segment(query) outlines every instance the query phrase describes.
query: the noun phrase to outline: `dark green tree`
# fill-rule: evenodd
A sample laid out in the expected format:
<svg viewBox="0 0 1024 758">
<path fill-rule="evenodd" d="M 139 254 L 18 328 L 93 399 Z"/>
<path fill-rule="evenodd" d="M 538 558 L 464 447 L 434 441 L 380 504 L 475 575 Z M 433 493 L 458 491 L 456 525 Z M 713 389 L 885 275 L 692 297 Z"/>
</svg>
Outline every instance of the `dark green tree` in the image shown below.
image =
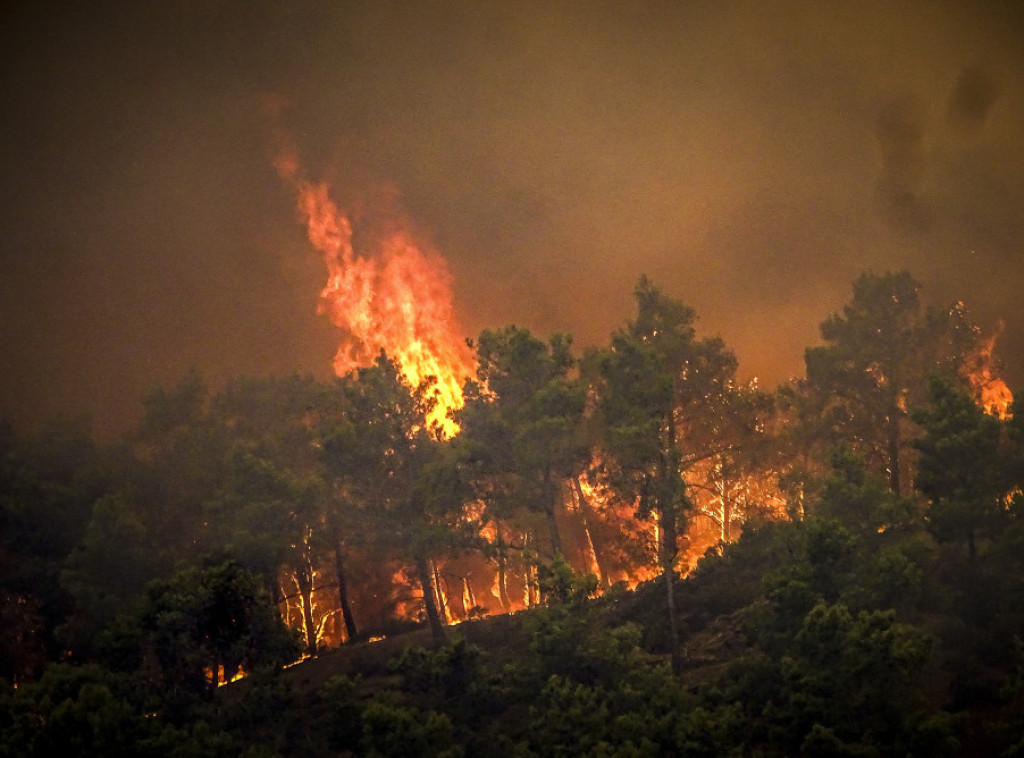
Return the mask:
<svg viewBox="0 0 1024 758">
<path fill-rule="evenodd" d="M 552 560 L 563 551 L 556 518 L 556 508 L 564 498 L 571 480 L 583 471 L 589 460 L 589 448 L 581 434 L 586 400 L 584 385 L 572 375 L 577 363 L 571 353 L 571 336 L 555 334 L 545 343 L 525 329 L 509 326 L 497 331 L 485 330 L 476 342 L 477 366 L 476 378 L 465 383 L 465 407 L 456 415 L 462 429 L 456 441 L 462 463 L 474 486 L 474 493 L 486 506 L 485 518 L 496 523 L 496 543 L 492 546 L 498 566 L 500 590 L 504 593 L 507 547 L 502 526 L 533 513 L 544 518 Z"/>
<path fill-rule="evenodd" d="M 61 629 L 61 638 L 79 661 L 95 659 L 118 617 L 132 614 L 147 584 L 168 570 L 161 554 L 151 550 L 151 538 L 130 496 L 123 492 L 102 497 L 96 502 L 91 520 L 80 542 L 69 556 L 60 577 L 61 585 L 75 600 L 75 609 Z"/>
<path fill-rule="evenodd" d="M 449 441 L 442 439 L 438 429 L 427 426 L 426 417 L 433 403 L 425 387 L 411 388 L 394 362 L 382 353 L 373 366 L 359 369 L 340 381 L 348 406 L 347 416 L 325 432 L 324 455 L 337 498 L 344 500 L 364 539 L 382 551 L 395 550 L 414 570 L 422 588 L 426 615 L 434 636 L 444 636 L 431 563 L 432 555 L 466 544 L 472 531 L 464 520 L 462 507 L 467 495 Z"/>
<path fill-rule="evenodd" d="M 9 425 L 0 422 L 0 677 L 7 681 L 24 681 L 37 675 L 44 660 L 55 658 L 68 648 L 57 632 L 75 611 L 74 599 L 61 582 L 61 573 L 66 562 L 87 531 L 95 501 L 113 488 L 113 474 L 109 453 L 95 445 L 85 419 L 52 421 L 35 435 L 17 435 Z"/>
<path fill-rule="evenodd" d="M 881 274 L 864 273 L 854 282 L 852 299 L 840 313 L 834 313 L 819 326 L 825 345 L 805 350 L 807 381 L 802 390 L 806 394 L 799 406 L 804 427 L 826 450 L 844 441 L 866 458 L 874 469 L 885 473 L 893 493 L 902 494 L 908 463 L 906 456 L 910 436 L 908 412 L 925 399 L 928 375 L 937 373 L 955 380 L 978 337 L 978 329 L 970 323 L 962 303 L 943 310 L 922 307 L 919 295 L 920 286 L 907 271 Z"/>
<path fill-rule="evenodd" d="M 173 697 L 176 691 L 188 696 L 207 697 L 221 681 L 229 680 L 241 670 L 251 672 L 266 667 L 276 667 L 293 660 L 299 655 L 295 637 L 285 626 L 258 578 L 232 559 L 182 571 L 168 579 L 156 581 L 148 588 L 140 619 L 143 649 L 156 663 L 166 692 Z"/>
<path fill-rule="evenodd" d="M 613 335 L 611 347 L 589 355 L 602 437 L 602 468 L 609 484 L 626 502 L 635 503 L 639 516 L 656 518 L 659 531 L 659 562 L 665 581 L 674 669 L 680 668 L 674 589 L 680 540 L 693 507 L 685 473 L 696 464 L 728 449 L 733 442 L 720 434 L 736 367 L 736 359 L 719 338 L 697 338 L 694 326 L 697 317 L 693 309 L 663 295 L 643 276 L 636 289 L 637 319 Z"/>
<path fill-rule="evenodd" d="M 906 526 L 915 520 L 913 498 L 900 496 L 888 488 L 886 479 L 869 468 L 863 460 L 848 446 L 842 445 L 834 450 L 830 460 L 831 472 L 824 479 L 815 516 L 836 520 L 855 533 L 869 537 L 891 528 Z"/>
<path fill-rule="evenodd" d="M 74 666 L 69 664 L 54 664 L 49 666 L 39 680 L 22 685 L 5 699 L 0 694 L 0 710 L 6 714 L 0 721 L 0 754 L 7 756 L 44 756 L 63 755 L 128 757 L 146 753 L 144 745 L 159 738 L 163 727 L 155 718 L 146 718 L 136 693 L 126 677 L 113 674 L 97 665 Z"/>
<path fill-rule="evenodd" d="M 915 627 L 897 622 L 893 611 L 862 612 L 854 615 L 843 605 L 818 604 L 807 614 L 781 666 L 785 689 L 773 717 L 788 735 L 791 747 L 808 753 L 812 744 L 834 741 L 834 745 L 859 753 L 880 746 L 895 746 L 894 754 L 906 754 L 898 749 L 918 741 L 912 717 L 926 703 L 915 677 L 927 661 L 932 643 L 928 635 Z M 823 740 L 823 730 L 830 734 L 830 741 Z"/>
<path fill-rule="evenodd" d="M 276 606 L 294 596 L 298 597 L 306 654 L 313 656 L 319 652 L 318 621 L 314 616 L 315 573 L 331 547 L 324 527 L 326 494 L 322 477 L 314 473 L 302 473 L 290 468 L 264 444 L 240 440 L 232 451 L 225 479 L 215 498 L 208 503 L 208 511 L 219 529 L 220 540 L 211 545 L 211 549 L 228 549 L 249 569 L 258 574 Z M 283 591 L 281 583 L 286 578 L 295 584 L 294 592 Z"/>
<path fill-rule="evenodd" d="M 176 386 L 168 390 L 156 388 L 143 397 L 143 416 L 130 438 L 134 460 L 130 473 L 133 499 L 139 512 L 145 514 L 144 526 L 149 534 L 159 537 L 149 545 L 154 554 L 161 554 L 166 563 L 178 567 L 199 562 L 217 541 L 216 523 L 210 520 L 206 505 L 214 498 L 226 475 L 227 452 L 232 444 L 232 431 L 210 413 L 210 391 L 200 376 L 194 369 Z"/>
<path fill-rule="evenodd" d="M 236 379 L 210 401 L 211 422 L 230 431 L 230 444 L 224 452 L 223 471 L 218 487 L 204 507 L 210 524 L 219 527 L 208 549 L 230 548 L 232 554 L 263 578 L 272 598 L 278 605 L 294 595 L 298 597 L 307 654 L 317 654 L 319 619 L 314 618 L 315 577 L 318 569 L 330 562 L 331 544 L 326 528 L 327 493 L 317 447 L 320 418 L 333 412 L 331 389 L 309 378 L 295 375 L 278 379 Z"/>
<path fill-rule="evenodd" d="M 195 373 L 171 391 L 156 390 L 146 397 L 146 413 L 133 439 L 148 480 L 149 532 L 162 535 L 160 547 L 172 553 L 177 567 L 196 563 L 205 554 L 227 549 L 250 570 L 257 572 L 277 605 L 294 596 L 299 599 L 308 652 L 316 654 L 319 620 L 313 617 L 315 575 L 330 574 L 326 567 L 335 566 L 337 576 L 344 576 L 330 512 L 318 437 L 325 419 L 339 415 L 340 393 L 308 376 L 293 375 L 280 378 L 236 378 L 217 394 L 211 395 Z M 338 583 L 346 622 L 352 621 L 343 581 Z M 177 517 L 172 523 L 163 517 L 169 513 Z"/>
<path fill-rule="evenodd" d="M 928 499 L 927 523 L 936 538 L 943 542 L 958 542 L 967 546 L 970 566 L 974 567 L 977 559 L 977 539 L 982 536 L 990 536 L 1006 523 L 1009 494 L 1015 485 L 1009 477 L 1010 467 L 1002 444 L 1004 424 L 980 408 L 966 392 L 939 377 L 933 377 L 930 383 L 930 404 L 915 411 L 914 420 L 924 429 L 924 435 L 913 442 L 920 454 L 915 485 Z"/>
</svg>

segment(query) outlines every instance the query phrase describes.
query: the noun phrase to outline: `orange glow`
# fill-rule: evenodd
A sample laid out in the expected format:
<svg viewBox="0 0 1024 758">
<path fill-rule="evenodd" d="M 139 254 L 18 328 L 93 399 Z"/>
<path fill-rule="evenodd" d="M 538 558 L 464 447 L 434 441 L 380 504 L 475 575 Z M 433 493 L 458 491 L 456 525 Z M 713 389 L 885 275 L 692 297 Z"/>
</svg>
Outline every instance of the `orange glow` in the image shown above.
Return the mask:
<svg viewBox="0 0 1024 758">
<path fill-rule="evenodd" d="M 379 209 L 367 214 L 339 205 L 328 183 L 309 181 L 296 154 L 279 134 L 279 149 L 273 163 L 279 175 L 295 191 L 298 210 L 310 241 L 322 256 L 327 275 L 317 310 L 341 331 L 332 369 L 339 377 L 373 363 L 382 351 L 395 361 L 411 385 L 424 388 L 436 402 L 425 421 L 449 438 L 459 431 L 450 413 L 463 405 L 462 384 L 474 371 L 472 354 L 455 323 L 450 277 L 445 260 L 412 231 L 411 224 L 394 212 L 381 225 Z M 487 523 L 484 502 L 468 504 L 462 521 L 474 525 L 479 535 L 497 548 L 492 556 L 435 555 L 430 562 L 435 604 L 443 623 L 451 624 L 490 613 L 513 612 L 540 603 L 534 526 Z M 631 588 L 660 575 L 658 560 L 659 525 L 655 519 L 638 519 L 633 503 L 620 502 L 602 483 L 581 477 L 575 488 L 565 482 L 560 529 L 573 569 L 595 573 L 604 589 L 620 582 Z M 338 620 L 336 590 L 321 589 L 317 571 L 313 570 L 305 597 L 290 571 L 283 576 L 295 585 L 295 593 L 283 592 L 283 616 L 321 646 L 339 645 L 345 637 Z M 719 526 L 706 540 L 693 525 L 681 541 L 692 548 L 736 537 L 730 526 L 738 526 L 763 494 L 747 481 L 733 485 L 718 480 L 702 494 L 701 513 Z M 393 615 L 400 619 L 422 618 L 424 598 L 414 590 L 422 577 L 412 577 L 407 566 L 392 571 Z M 681 555 L 684 566 L 695 557 Z M 272 112 L 281 105 L 270 103 Z"/>
<path fill-rule="evenodd" d="M 993 355 L 998 338 L 1003 328 L 1001 321 L 995 332 L 989 337 L 982 340 L 963 368 L 963 372 L 970 384 L 978 404 L 988 413 L 1000 419 L 1007 419 L 1011 417 L 1011 408 L 1013 401 L 1012 392 L 1001 377 L 997 373 L 996 362 Z"/>
<path fill-rule="evenodd" d="M 225 667 L 221 664 L 218 668 L 217 677 L 217 688 L 240 680 L 246 676 L 247 672 L 240 668 L 232 675 L 228 677 L 225 671 Z M 212 669 L 207 669 L 208 676 L 210 676 L 212 681 Z"/>
<path fill-rule="evenodd" d="M 283 619 L 289 628 L 297 630 L 302 633 L 302 639 L 306 640 L 311 631 L 319 649 L 339 645 L 344 639 L 344 633 L 336 622 L 340 614 L 336 593 L 321 587 L 320 571 L 312 571 L 312 583 L 309 588 L 307 596 L 303 596 L 302 585 L 295 570 L 289 566 L 285 566 L 278 572 L 282 595 L 279 610 Z M 313 625 L 311 630 L 306 627 L 309 622 Z M 306 613 L 308 609 L 308 622 Z"/>
<path fill-rule="evenodd" d="M 604 484 L 585 475 L 578 477 L 580 505 L 589 504 L 600 521 L 594 527 L 602 526 L 606 533 L 612 536 L 611 544 L 605 546 L 604 555 L 600 556 L 593 542 L 593 529 L 587 529 L 587 537 L 593 549 L 594 561 L 589 570 L 600 569 L 603 564 L 608 584 L 622 583 L 629 589 L 634 589 L 640 584 L 655 578 L 661 574 L 657 559 L 658 527 L 655 517 L 645 520 L 637 518 L 633 504 L 618 500 Z M 631 544 L 635 549 L 627 554 L 622 553 L 622 544 Z"/>
<path fill-rule="evenodd" d="M 419 608 L 419 603 L 415 602 L 405 593 L 401 593 L 396 599 L 394 606 L 394 614 L 396 618 L 403 619 L 415 618 L 418 614 Z M 413 581 L 408 577 L 406 567 L 399 567 L 394 572 L 392 576 L 391 583 L 393 587 L 407 588 L 413 586 Z"/>
<path fill-rule="evenodd" d="M 312 183 L 302 178 L 299 160 L 289 151 L 282 151 L 273 162 L 278 172 L 297 192 L 298 208 L 307 227 L 309 240 L 322 254 L 328 277 L 320 296 L 319 312 L 342 330 L 342 339 L 332 363 L 337 376 L 342 376 L 359 367 L 370 366 L 382 350 L 398 364 L 411 386 L 426 385 L 437 403 L 427 416 L 427 422 L 438 426 L 445 437 L 453 436 L 459 429 L 448 413 L 462 406 L 462 384 L 472 371 L 472 354 L 455 325 L 450 278 L 445 261 L 412 235 L 406 222 L 399 218 L 390 230 L 378 236 L 372 228 L 360 237 L 360 251 L 353 246 L 354 229 L 350 216 L 331 199 L 327 183 Z"/>
<path fill-rule="evenodd" d="M 726 474 L 724 462 L 716 457 L 695 464 L 688 473 L 688 484 L 695 510 L 687 535 L 688 545 L 683 561 L 686 566 L 692 569 L 707 550 L 738 539 L 747 520 L 752 517 L 768 520 L 787 519 L 787 498 L 778 485 L 778 473 L 771 471 L 736 471 Z"/>
</svg>

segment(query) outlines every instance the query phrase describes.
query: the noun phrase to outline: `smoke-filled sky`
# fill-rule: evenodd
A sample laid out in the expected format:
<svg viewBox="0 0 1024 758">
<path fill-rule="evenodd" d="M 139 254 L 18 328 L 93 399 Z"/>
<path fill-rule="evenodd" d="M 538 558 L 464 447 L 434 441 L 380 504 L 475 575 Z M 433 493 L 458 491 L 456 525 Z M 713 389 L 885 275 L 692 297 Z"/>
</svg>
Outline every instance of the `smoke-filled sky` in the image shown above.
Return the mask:
<svg viewBox="0 0 1024 758">
<path fill-rule="evenodd" d="M 578 345 L 603 344 L 632 314 L 632 290 L 640 274 L 698 310 L 703 334 L 719 334 L 738 353 L 742 377 L 759 376 L 768 387 L 803 370 L 803 348 L 816 343 L 818 323 L 849 300 L 851 283 L 860 271 L 911 270 L 929 301 L 964 300 L 983 328 L 1006 320 L 1000 347 L 1014 386 L 1024 385 L 1024 16 L 1016 2 L 339 2 L 19 2 L 0 23 L 2 198 L 0 205 L 0 413 L 31 426 L 47 415 L 87 411 L 102 434 L 121 431 L 137 417 L 146 390 L 176 383 L 193 366 L 215 386 L 233 375 L 328 374 L 338 335 L 316 312 L 324 265 L 305 237 L 290 191 L 275 174 L 268 100 L 285 103 L 280 116 L 311 176 L 333 180 L 342 195 L 369 198 L 391 187 L 414 224 L 447 260 L 465 336 L 508 323 L 574 334 Z"/>
</svg>

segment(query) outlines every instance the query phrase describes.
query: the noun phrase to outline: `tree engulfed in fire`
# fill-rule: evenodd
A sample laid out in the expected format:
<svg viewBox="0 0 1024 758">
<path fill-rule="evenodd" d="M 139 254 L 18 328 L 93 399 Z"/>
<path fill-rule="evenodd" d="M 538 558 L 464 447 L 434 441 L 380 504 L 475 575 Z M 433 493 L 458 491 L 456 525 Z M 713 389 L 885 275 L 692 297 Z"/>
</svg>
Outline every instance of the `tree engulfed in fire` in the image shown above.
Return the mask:
<svg viewBox="0 0 1024 758">
<path fill-rule="evenodd" d="M 1013 394 L 1002 378 L 997 375 L 994 353 L 996 343 L 1004 325 L 1000 322 L 995 332 L 987 338 L 981 340 L 975 350 L 969 357 L 963 371 L 974 393 L 977 402 L 987 413 L 1004 420 L 1010 418 L 1013 401 Z"/>
<path fill-rule="evenodd" d="M 404 221 L 396 218 L 387 231 L 371 230 L 361 237 L 369 249 L 356 251 L 351 217 L 332 201 L 327 183 L 314 183 L 302 178 L 300 164 L 292 152 L 282 152 L 274 162 L 279 174 L 296 190 L 298 207 L 307 226 L 309 240 L 321 252 L 329 276 L 320 296 L 319 312 L 343 331 L 343 337 L 333 361 L 334 372 L 340 377 L 359 367 L 370 365 L 382 351 L 396 361 L 412 386 L 427 385 L 436 402 L 426 421 L 439 426 L 445 436 L 452 436 L 459 429 L 448 413 L 462 406 L 462 384 L 471 372 L 472 358 L 455 325 L 449 274 L 444 260 L 415 238 Z"/>
</svg>

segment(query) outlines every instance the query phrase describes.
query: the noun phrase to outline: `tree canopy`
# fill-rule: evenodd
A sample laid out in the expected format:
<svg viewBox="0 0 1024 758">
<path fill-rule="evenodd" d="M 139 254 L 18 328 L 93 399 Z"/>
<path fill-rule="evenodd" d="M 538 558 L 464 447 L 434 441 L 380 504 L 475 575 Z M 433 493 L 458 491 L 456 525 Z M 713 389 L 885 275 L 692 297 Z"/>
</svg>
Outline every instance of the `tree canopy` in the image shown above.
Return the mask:
<svg viewBox="0 0 1024 758">
<path fill-rule="evenodd" d="M 807 376 L 770 391 L 738 381 L 736 356 L 720 338 L 699 334 L 696 311 L 642 277 L 634 289 L 636 314 L 602 345 L 576 356 L 569 334 L 542 338 L 517 325 L 484 330 L 473 343 L 477 363 L 449 438 L 432 422 L 430 380 L 412 387 L 388 354 L 338 380 L 244 377 L 214 389 L 192 371 L 177 386 L 148 393 L 138 427 L 111 445 L 97 444 L 82 421 L 59 422 L 31 436 L 0 425 L 0 717 L 0 752 L 136 754 L 571 755 L 889 755 L 1018 754 L 1024 717 L 1023 655 L 1012 643 L 1024 626 L 1024 417 L 1003 407 L 992 413 L 978 388 L 1000 382 L 997 363 L 964 306 L 928 307 L 908 272 L 860 275 L 850 303 L 821 323 L 822 343 L 806 350 Z M 346 677 L 290 677 L 282 668 L 302 656 L 318 656 L 321 673 L 345 661 Z M 421 626 L 433 642 L 398 653 L 402 633 Z M 238 689 L 218 687 L 244 674 Z"/>
</svg>

